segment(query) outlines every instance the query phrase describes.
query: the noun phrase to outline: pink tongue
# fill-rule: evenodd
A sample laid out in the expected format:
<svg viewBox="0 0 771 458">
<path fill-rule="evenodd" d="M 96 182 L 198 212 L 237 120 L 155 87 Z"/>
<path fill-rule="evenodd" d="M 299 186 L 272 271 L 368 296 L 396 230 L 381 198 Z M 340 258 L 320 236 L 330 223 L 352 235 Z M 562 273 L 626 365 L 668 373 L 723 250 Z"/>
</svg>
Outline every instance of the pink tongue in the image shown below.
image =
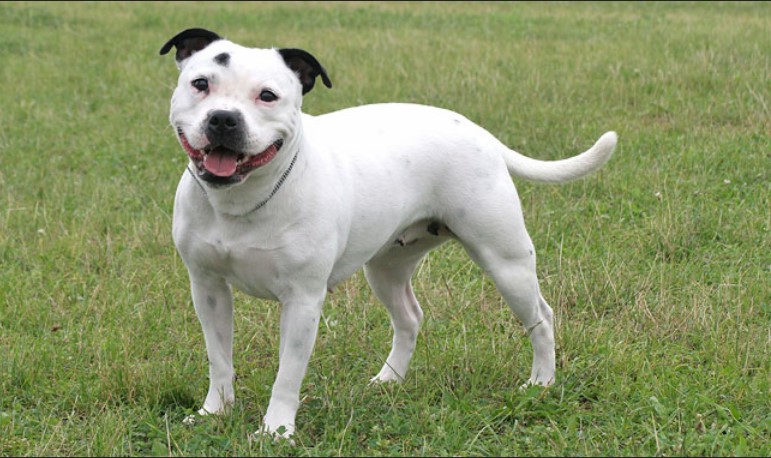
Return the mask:
<svg viewBox="0 0 771 458">
<path fill-rule="evenodd" d="M 232 155 L 209 153 L 205 158 L 203 164 L 206 169 L 213 174 L 220 177 L 227 177 L 231 176 L 236 172 L 237 166 L 237 156 Z"/>
</svg>

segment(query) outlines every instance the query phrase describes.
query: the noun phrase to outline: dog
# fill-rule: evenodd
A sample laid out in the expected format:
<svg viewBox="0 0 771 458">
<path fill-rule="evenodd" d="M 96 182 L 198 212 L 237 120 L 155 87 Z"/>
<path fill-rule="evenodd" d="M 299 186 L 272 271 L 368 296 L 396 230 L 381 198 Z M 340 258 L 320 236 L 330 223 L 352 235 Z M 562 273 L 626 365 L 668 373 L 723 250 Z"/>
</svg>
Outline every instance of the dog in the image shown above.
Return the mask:
<svg viewBox="0 0 771 458">
<path fill-rule="evenodd" d="M 179 78 L 170 103 L 170 123 L 189 160 L 175 194 L 172 235 L 175 245 L 188 271 L 194 308 L 203 330 L 209 363 L 209 389 L 198 415 L 221 414 L 234 402 L 232 350 L 233 336 L 233 287 L 257 297 L 281 302 L 279 368 L 259 433 L 288 438 L 294 433 L 301 385 L 314 344 L 325 294 L 363 267 L 369 286 L 390 313 L 393 330 L 392 350 L 373 382 L 403 381 L 413 354 L 423 314 L 411 287 L 411 276 L 426 253 L 448 240 L 457 240 L 476 263 L 487 273 L 529 335 L 534 352 L 529 384 L 548 386 L 555 380 L 555 357 L 552 310 L 541 295 L 537 279 L 535 249 L 527 232 L 512 176 L 540 182 L 560 183 L 582 177 L 600 168 L 611 156 L 617 141 L 616 132 L 607 132 L 588 150 L 571 158 L 554 161 L 533 160 L 508 148 L 491 134 L 459 114 L 444 109 L 416 104 L 390 103 L 359 106 L 314 117 L 301 112 L 303 98 L 319 80 L 329 88 L 333 86 L 325 68 L 309 52 L 295 48 L 273 49 L 246 48 L 205 29 L 187 29 L 174 36 L 159 50 L 162 56 L 175 48 Z"/>
</svg>

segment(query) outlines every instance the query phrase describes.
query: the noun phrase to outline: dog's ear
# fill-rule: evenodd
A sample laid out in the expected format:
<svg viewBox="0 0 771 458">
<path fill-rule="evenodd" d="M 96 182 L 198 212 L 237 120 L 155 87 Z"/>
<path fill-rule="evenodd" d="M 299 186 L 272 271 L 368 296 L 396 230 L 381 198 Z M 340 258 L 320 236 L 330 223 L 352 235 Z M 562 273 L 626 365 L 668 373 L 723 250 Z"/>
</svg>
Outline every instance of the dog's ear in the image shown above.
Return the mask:
<svg viewBox="0 0 771 458">
<path fill-rule="evenodd" d="M 306 51 L 299 49 L 286 48 L 277 50 L 280 54 L 288 67 L 295 72 L 298 76 L 302 85 L 302 91 L 303 95 L 310 91 L 314 86 L 316 77 L 320 75 L 323 83 L 326 87 L 331 88 L 332 84 L 325 70 L 315 57 Z"/>
<path fill-rule="evenodd" d="M 182 68 L 182 63 L 194 53 L 203 49 L 211 43 L 218 40 L 223 39 L 219 35 L 206 29 L 196 28 L 190 28 L 179 33 L 169 40 L 160 50 L 160 55 L 164 55 L 168 53 L 172 47 L 176 47 L 176 55 L 175 57 L 178 68 Z"/>
</svg>

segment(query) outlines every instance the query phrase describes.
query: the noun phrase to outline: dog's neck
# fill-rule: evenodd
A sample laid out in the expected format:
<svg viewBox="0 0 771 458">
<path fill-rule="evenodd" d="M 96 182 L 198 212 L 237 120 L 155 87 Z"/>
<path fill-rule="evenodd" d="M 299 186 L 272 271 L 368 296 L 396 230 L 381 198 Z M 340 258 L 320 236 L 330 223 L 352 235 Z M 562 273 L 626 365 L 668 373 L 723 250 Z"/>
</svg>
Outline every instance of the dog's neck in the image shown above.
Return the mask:
<svg viewBox="0 0 771 458">
<path fill-rule="evenodd" d="M 228 217 L 242 217 L 251 215 L 259 211 L 270 202 L 281 189 L 284 183 L 290 176 L 302 154 L 301 150 L 302 134 L 296 132 L 292 138 L 286 140 L 279 154 L 268 164 L 254 171 L 240 184 L 229 186 L 214 186 L 194 176 L 193 177 L 199 184 L 206 199 L 218 215 Z"/>
</svg>

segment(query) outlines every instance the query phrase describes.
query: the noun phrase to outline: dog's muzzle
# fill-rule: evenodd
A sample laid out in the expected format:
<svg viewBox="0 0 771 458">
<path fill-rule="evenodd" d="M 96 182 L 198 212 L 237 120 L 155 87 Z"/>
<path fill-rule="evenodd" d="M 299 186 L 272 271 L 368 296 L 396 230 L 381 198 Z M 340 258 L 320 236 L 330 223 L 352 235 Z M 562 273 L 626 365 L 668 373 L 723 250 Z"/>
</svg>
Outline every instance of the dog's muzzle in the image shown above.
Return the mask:
<svg viewBox="0 0 771 458">
<path fill-rule="evenodd" d="M 219 134 L 213 132 L 216 127 L 211 127 L 211 116 L 206 130 L 210 143 L 202 149 L 195 149 L 188 141 L 181 128 L 176 129 L 182 147 L 197 169 L 197 176 L 205 181 L 217 185 L 230 185 L 239 183 L 245 179 L 250 172 L 270 162 L 276 155 L 283 145 L 283 139 L 278 139 L 262 152 L 256 155 L 244 153 L 233 147 L 232 143 L 240 144 L 240 141 L 226 140 L 228 130 L 233 130 L 232 121 L 227 118 L 219 118 L 218 122 L 225 126 L 220 129 Z M 215 134 L 210 136 L 210 131 Z"/>
</svg>

